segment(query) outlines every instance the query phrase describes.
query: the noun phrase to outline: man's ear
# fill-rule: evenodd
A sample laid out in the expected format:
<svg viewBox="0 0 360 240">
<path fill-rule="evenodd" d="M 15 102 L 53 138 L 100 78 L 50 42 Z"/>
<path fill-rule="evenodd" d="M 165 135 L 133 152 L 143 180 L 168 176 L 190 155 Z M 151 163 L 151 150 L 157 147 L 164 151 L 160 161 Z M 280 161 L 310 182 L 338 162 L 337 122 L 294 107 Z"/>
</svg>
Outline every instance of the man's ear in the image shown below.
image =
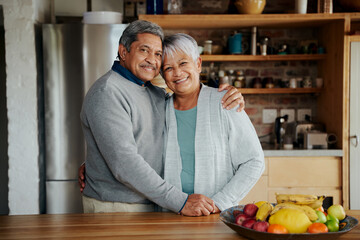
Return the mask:
<svg viewBox="0 0 360 240">
<path fill-rule="evenodd" d="M 127 53 L 127 51 L 124 45 L 123 44 L 119 44 L 118 52 L 119 54 L 120 59 L 124 61 L 125 59 L 125 57 Z"/>
</svg>

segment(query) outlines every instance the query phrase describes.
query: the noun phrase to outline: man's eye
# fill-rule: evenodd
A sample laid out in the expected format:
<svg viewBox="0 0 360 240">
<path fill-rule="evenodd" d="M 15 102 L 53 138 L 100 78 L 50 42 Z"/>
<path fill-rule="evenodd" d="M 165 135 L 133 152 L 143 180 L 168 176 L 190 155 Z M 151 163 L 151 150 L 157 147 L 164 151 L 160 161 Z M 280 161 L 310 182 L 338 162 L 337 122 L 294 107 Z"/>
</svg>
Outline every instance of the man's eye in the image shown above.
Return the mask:
<svg viewBox="0 0 360 240">
<path fill-rule="evenodd" d="M 186 62 L 181 62 L 180 65 L 186 65 L 188 63 Z"/>
<path fill-rule="evenodd" d="M 143 48 L 141 48 L 140 51 L 145 52 L 147 52 L 147 49 Z"/>
<path fill-rule="evenodd" d="M 162 54 L 160 53 L 156 53 L 156 56 L 161 58 L 162 56 Z"/>
</svg>

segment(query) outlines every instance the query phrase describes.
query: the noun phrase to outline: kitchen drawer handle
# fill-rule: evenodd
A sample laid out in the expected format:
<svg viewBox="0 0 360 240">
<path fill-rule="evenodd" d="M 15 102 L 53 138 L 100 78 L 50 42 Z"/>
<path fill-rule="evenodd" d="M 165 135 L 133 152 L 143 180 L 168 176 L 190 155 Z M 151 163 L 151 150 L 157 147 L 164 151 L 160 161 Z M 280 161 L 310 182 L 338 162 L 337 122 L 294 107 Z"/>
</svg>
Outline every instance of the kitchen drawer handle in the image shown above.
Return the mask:
<svg viewBox="0 0 360 240">
<path fill-rule="evenodd" d="M 350 136 L 350 140 L 351 139 L 355 138 L 355 147 L 357 147 L 359 142 L 359 136 L 355 135 L 354 136 Z"/>
</svg>

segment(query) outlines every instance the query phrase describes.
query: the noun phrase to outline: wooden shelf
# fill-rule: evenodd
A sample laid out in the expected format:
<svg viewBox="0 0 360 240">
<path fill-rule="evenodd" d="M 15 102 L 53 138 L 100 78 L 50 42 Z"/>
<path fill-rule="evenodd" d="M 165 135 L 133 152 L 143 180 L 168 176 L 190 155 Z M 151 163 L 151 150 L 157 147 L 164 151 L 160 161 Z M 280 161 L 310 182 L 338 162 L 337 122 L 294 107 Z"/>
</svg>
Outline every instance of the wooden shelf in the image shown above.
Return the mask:
<svg viewBox="0 0 360 240">
<path fill-rule="evenodd" d="M 326 58 L 326 54 L 290 54 L 288 55 L 269 55 L 265 56 L 259 55 L 254 56 L 252 55 L 201 55 L 202 60 L 205 62 L 212 62 L 212 61 L 216 62 L 223 61 L 221 62 L 238 61 L 301 61 L 308 60 L 310 61 L 323 60 Z"/>
<path fill-rule="evenodd" d="M 322 88 L 270 88 L 272 89 L 264 88 L 238 88 L 239 90 L 243 95 L 248 94 L 303 94 L 316 93 L 320 93 L 322 90 Z"/>
<path fill-rule="evenodd" d="M 339 21 L 351 18 L 355 20 L 360 19 L 360 13 L 335 13 L 331 14 L 323 13 L 314 13 L 312 14 L 255 14 L 251 15 L 247 14 L 215 14 L 191 15 L 187 14 L 171 15 L 139 15 L 139 19 L 147 20 L 156 23 L 162 27 L 168 29 L 214 29 L 229 28 L 234 29 L 244 27 L 256 26 L 261 27 L 309 27 L 309 26 L 313 27 L 322 26 L 335 21 Z"/>
</svg>

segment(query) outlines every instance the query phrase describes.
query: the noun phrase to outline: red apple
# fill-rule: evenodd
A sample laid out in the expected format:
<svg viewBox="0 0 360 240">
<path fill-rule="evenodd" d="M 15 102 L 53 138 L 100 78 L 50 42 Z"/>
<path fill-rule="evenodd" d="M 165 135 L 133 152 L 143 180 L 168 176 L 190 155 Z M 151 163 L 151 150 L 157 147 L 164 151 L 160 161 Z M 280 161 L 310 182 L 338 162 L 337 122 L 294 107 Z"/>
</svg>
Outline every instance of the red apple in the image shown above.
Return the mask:
<svg viewBox="0 0 360 240">
<path fill-rule="evenodd" d="M 246 204 L 243 210 L 244 214 L 245 214 L 250 217 L 254 217 L 256 214 L 258 210 L 258 207 L 254 204 Z"/>
<path fill-rule="evenodd" d="M 268 226 L 269 228 L 269 223 L 265 221 L 258 221 L 254 223 L 253 228 L 254 230 L 262 232 L 267 232 Z"/>
<path fill-rule="evenodd" d="M 235 223 L 239 225 L 243 225 L 242 224 L 246 219 L 248 219 L 248 216 L 242 213 L 240 214 L 238 214 L 235 219 Z"/>
<path fill-rule="evenodd" d="M 250 219 L 245 219 L 247 220 L 243 221 L 242 226 L 248 228 L 250 228 L 251 229 L 256 221 L 256 220 L 252 218 L 248 218 Z"/>
<path fill-rule="evenodd" d="M 236 218 L 238 215 L 244 213 L 242 211 L 238 210 L 234 210 L 233 212 L 233 216 Z"/>
</svg>

